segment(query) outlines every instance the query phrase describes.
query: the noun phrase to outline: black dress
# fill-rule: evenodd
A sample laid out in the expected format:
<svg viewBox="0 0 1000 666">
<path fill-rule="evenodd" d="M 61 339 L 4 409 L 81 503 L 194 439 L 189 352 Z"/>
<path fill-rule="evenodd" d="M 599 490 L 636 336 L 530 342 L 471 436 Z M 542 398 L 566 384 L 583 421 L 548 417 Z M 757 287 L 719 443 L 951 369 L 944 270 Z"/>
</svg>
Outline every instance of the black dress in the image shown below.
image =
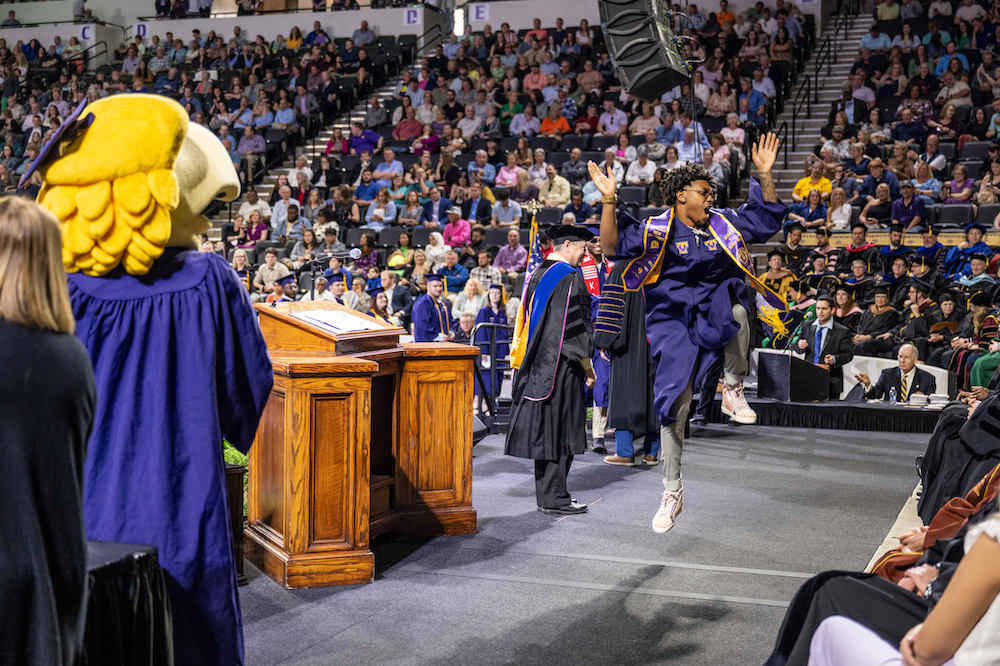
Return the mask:
<svg viewBox="0 0 1000 666">
<path fill-rule="evenodd" d="M 558 282 L 552 291 L 536 329 L 529 339 L 520 368 L 515 374 L 512 395 L 514 405 L 504 453 L 515 457 L 553 461 L 568 455 L 583 454 L 586 443 L 586 417 L 584 373 L 580 360 L 592 358 L 592 332 L 590 312 L 590 295 L 577 271 L 573 270 Z M 530 303 L 543 276 L 559 262 L 547 259 L 532 274 L 523 302 Z"/>
<path fill-rule="evenodd" d="M 0 364 L 6 377 L 0 389 L 0 460 L 0 531 L 4 534 L 0 554 L 0 664 L 59 666 L 74 664 L 82 648 L 87 582 L 87 555 L 82 506 L 82 482 L 84 458 L 95 412 L 96 392 L 93 372 L 86 350 L 75 336 L 23 327 L 0 318 Z"/>
</svg>

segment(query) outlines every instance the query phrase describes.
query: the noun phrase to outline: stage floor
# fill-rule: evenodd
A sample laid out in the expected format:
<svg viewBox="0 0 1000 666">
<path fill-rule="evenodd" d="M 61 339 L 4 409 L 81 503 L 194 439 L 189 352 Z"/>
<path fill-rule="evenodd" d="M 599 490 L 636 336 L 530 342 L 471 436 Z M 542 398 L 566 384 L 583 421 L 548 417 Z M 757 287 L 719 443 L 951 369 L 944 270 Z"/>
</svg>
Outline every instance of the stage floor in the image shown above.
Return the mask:
<svg viewBox="0 0 1000 666">
<path fill-rule="evenodd" d="M 611 467 L 592 451 L 575 459 L 568 484 L 578 502 L 593 503 L 588 514 L 560 519 L 535 512 L 532 462 L 503 456 L 503 436 L 490 436 L 474 448 L 474 504 L 479 514 L 479 534 L 419 541 L 383 541 L 374 548 L 379 576 L 372 585 L 287 591 L 248 564 L 249 586 L 240 589 L 249 665 L 492 664 L 542 665 L 675 664 L 684 666 L 763 663 L 771 649 L 788 601 L 805 578 L 827 569 L 862 570 L 887 533 L 917 480 L 912 459 L 923 452 L 928 435 L 712 425 L 694 429 L 685 449 L 685 506 L 674 530 L 662 536 L 649 527 L 662 490 L 660 469 Z"/>
</svg>

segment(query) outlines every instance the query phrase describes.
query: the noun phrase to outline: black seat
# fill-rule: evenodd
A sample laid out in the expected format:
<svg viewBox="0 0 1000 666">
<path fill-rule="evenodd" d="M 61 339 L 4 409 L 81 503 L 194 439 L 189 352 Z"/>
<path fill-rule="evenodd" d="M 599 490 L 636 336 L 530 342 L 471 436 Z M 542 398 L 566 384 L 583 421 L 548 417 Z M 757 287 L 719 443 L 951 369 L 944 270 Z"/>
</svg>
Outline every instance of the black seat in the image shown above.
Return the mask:
<svg viewBox="0 0 1000 666">
<path fill-rule="evenodd" d="M 382 230 L 378 234 L 377 244 L 381 248 L 388 248 L 397 246 L 399 241 L 399 236 L 404 230 L 398 227 L 393 227 Z"/>
<path fill-rule="evenodd" d="M 938 215 L 937 222 L 938 226 L 951 226 L 964 227 L 972 222 L 972 206 L 961 204 L 942 205 Z"/>
<path fill-rule="evenodd" d="M 1000 214 L 1000 203 L 995 203 L 991 204 L 980 204 L 976 217 L 976 222 L 990 229 L 994 219 Z"/>
<path fill-rule="evenodd" d="M 560 148 L 564 151 L 569 152 L 574 148 L 578 148 L 582 151 L 588 150 L 590 142 L 590 137 L 587 135 L 582 135 L 570 134 L 563 137 L 560 144 Z"/>
<path fill-rule="evenodd" d="M 348 230 L 345 243 L 349 247 L 355 247 L 359 245 L 363 234 L 370 234 L 375 237 L 376 233 L 374 229 L 368 228 L 357 228 Z"/>
<path fill-rule="evenodd" d="M 563 209 L 559 208 L 541 208 L 536 215 L 536 220 L 539 225 L 547 224 L 550 225 L 559 223 L 563 214 Z"/>
<path fill-rule="evenodd" d="M 498 246 L 502 246 L 507 244 L 507 235 L 510 229 L 506 228 L 489 228 L 486 230 L 485 241 L 487 245 Z"/>
<path fill-rule="evenodd" d="M 429 242 L 430 235 L 433 230 L 421 227 L 413 230 L 411 237 L 411 244 L 415 247 L 425 247 Z"/>
<path fill-rule="evenodd" d="M 647 188 L 640 186 L 624 186 L 618 189 L 619 200 L 623 203 L 628 204 L 635 204 L 641 207 L 646 205 L 647 201 Z"/>
<path fill-rule="evenodd" d="M 992 142 L 990 141 L 968 141 L 963 146 L 961 157 L 962 160 L 975 160 L 980 162 L 986 158 L 988 150 Z"/>
</svg>

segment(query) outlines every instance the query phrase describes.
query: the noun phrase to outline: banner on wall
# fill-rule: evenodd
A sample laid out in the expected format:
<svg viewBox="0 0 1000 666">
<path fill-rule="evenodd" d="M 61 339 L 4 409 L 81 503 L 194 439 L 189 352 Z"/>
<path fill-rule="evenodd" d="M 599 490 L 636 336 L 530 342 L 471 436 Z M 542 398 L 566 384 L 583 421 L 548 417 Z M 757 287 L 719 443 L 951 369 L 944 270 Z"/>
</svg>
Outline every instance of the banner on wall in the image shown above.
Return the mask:
<svg viewBox="0 0 1000 666">
<path fill-rule="evenodd" d="M 405 8 L 404 23 L 407 26 L 418 26 L 422 25 L 423 12 L 422 8 Z"/>
<path fill-rule="evenodd" d="M 467 5 L 467 21 L 471 23 L 476 22 L 486 22 L 490 20 L 490 5 L 487 3 L 472 3 Z"/>
</svg>

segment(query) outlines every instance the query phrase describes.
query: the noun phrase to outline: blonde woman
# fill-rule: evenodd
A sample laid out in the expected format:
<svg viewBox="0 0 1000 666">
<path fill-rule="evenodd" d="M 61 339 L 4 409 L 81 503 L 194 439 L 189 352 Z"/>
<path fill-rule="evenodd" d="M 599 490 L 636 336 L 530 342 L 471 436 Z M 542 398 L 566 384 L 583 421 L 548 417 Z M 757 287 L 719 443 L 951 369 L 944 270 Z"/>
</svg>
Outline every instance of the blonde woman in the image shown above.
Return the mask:
<svg viewBox="0 0 1000 666">
<path fill-rule="evenodd" d="M 400 284 L 410 287 L 412 292 L 418 293 L 422 292 L 426 292 L 426 283 L 425 276 L 432 271 L 423 250 L 418 249 L 413 252 L 413 263 L 405 269 Z"/>
<path fill-rule="evenodd" d="M 829 230 L 847 230 L 850 225 L 852 214 L 852 209 L 846 200 L 846 193 L 844 189 L 839 187 L 834 189 L 831 195 L 831 202 L 828 208 L 827 215 L 827 219 L 825 227 Z"/>
<path fill-rule="evenodd" d="M 461 292 L 458 295 L 452 308 L 452 312 L 453 316 L 456 320 L 460 318 L 462 314 L 471 314 L 476 317 L 485 304 L 487 296 L 477 278 L 469 278 Z"/>
<path fill-rule="evenodd" d="M 6 642 L 5 659 L 11 663 L 66 665 L 74 663 L 76 648 L 82 645 L 88 583 L 82 492 L 85 456 L 96 409 L 95 380 L 88 352 L 73 334 L 75 326 L 63 265 L 60 224 L 52 214 L 24 198 L 9 197 L 0 202 L 0 358 L 9 379 L 0 390 L 0 399 L 4 407 L 3 441 L 4 461 L 0 473 L 0 499 L 7 508 L 3 521 L 8 535 L 16 536 L 17 556 L 6 556 L 0 574 L 0 604 L 22 611 L 7 613 L 3 630 L 19 639 Z"/>
</svg>

